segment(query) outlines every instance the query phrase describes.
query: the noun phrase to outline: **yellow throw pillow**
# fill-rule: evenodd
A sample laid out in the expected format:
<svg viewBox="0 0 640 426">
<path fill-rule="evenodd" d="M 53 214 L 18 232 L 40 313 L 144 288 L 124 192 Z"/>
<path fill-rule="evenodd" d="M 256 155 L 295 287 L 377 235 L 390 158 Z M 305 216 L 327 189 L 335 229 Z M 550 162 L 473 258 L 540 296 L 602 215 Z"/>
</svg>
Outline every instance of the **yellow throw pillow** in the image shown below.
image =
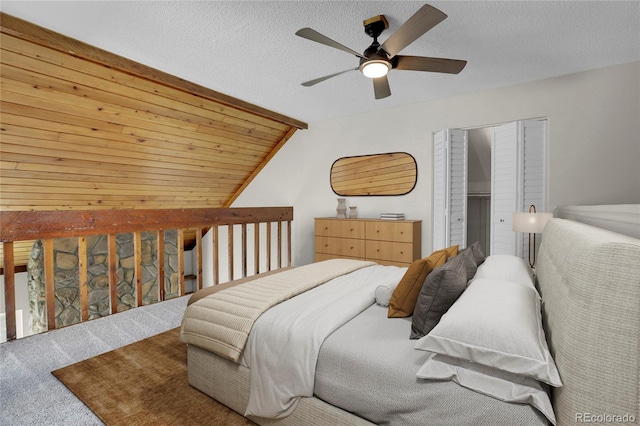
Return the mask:
<svg viewBox="0 0 640 426">
<path fill-rule="evenodd" d="M 415 307 L 416 301 L 419 295 L 427 275 L 435 268 L 444 264 L 448 258 L 458 255 L 458 244 L 444 249 L 438 250 L 432 253 L 429 257 L 418 260 L 411 264 L 407 271 L 394 291 L 389 302 L 388 315 L 389 318 L 395 318 L 408 317 L 412 315 Z"/>
</svg>

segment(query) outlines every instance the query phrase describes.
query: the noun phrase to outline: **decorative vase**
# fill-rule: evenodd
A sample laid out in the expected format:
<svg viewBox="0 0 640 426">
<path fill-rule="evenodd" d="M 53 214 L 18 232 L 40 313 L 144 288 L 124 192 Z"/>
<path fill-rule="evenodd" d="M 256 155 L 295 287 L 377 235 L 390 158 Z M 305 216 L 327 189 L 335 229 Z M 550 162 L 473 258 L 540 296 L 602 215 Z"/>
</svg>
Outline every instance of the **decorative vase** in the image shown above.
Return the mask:
<svg viewBox="0 0 640 426">
<path fill-rule="evenodd" d="M 347 216 L 351 219 L 353 219 L 357 218 L 357 207 L 355 206 L 349 206 L 349 216 Z"/>
<path fill-rule="evenodd" d="M 337 212 L 337 218 L 346 218 L 346 210 L 347 212 L 346 203 L 346 199 L 344 198 L 338 198 L 337 201 L 338 201 Z"/>
</svg>

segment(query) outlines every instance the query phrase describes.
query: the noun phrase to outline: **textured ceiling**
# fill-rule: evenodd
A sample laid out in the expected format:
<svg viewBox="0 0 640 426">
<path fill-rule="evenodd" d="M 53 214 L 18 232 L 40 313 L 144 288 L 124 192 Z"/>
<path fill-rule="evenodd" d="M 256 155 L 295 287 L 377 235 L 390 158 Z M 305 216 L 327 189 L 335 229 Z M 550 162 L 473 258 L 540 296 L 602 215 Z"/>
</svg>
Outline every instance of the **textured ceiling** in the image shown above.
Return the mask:
<svg viewBox="0 0 640 426">
<path fill-rule="evenodd" d="M 309 123 L 335 117 L 460 94 L 640 60 L 640 2 L 580 1 L 433 1 L 428 3 L 450 16 L 404 50 L 401 54 L 466 59 L 469 65 L 458 75 L 439 74 L 392 70 L 389 75 L 392 96 L 375 101 L 371 81 L 355 70 L 309 88 L 301 87 L 301 82 L 358 66 L 358 58 L 345 53 L 293 35 L 301 27 L 310 27 L 357 51 L 363 51 L 372 41 L 363 31 L 362 20 L 383 13 L 391 26 L 380 38 L 381 43 L 424 3 L 397 1 L 112 1 L 3 1 L 0 8 L 4 12 L 220 92 Z"/>
</svg>

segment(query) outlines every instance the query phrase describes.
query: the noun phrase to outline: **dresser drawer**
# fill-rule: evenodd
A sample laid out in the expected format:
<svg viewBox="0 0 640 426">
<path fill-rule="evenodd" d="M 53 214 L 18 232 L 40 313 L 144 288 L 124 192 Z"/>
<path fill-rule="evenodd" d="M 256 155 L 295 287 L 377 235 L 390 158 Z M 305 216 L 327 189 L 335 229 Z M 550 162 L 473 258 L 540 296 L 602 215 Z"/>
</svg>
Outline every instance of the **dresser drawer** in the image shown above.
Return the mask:
<svg viewBox="0 0 640 426">
<path fill-rule="evenodd" d="M 365 222 L 356 220 L 340 219 L 328 219 L 315 219 L 315 235 L 318 236 L 332 237 L 345 238 L 364 239 L 365 235 Z"/>
<path fill-rule="evenodd" d="M 388 241 L 403 242 L 410 243 L 416 240 L 416 236 L 420 237 L 420 222 L 404 222 L 382 221 L 372 221 L 366 223 L 366 238 L 369 240 Z"/>
<path fill-rule="evenodd" d="M 320 236 L 315 236 L 315 252 L 317 253 L 330 254 L 338 257 L 365 258 L 365 241 L 363 240 L 344 238 L 339 238 Z"/>
<path fill-rule="evenodd" d="M 366 245 L 366 258 L 373 260 L 380 260 L 401 263 L 410 263 L 417 259 L 414 256 L 414 247 L 412 243 L 367 240 Z"/>
</svg>

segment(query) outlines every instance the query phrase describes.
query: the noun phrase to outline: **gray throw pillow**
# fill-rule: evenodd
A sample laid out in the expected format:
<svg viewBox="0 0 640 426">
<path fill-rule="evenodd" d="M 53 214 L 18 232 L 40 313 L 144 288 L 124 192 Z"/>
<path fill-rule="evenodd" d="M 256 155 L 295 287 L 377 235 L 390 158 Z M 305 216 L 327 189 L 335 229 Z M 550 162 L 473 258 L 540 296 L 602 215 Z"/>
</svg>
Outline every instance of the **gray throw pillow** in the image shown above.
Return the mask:
<svg viewBox="0 0 640 426">
<path fill-rule="evenodd" d="M 485 259 L 485 255 L 482 251 L 482 250 L 478 241 L 476 241 L 466 249 L 471 249 L 476 265 L 476 266 L 480 266 L 484 261 Z M 468 277 L 469 281 L 472 277 Z"/>
<path fill-rule="evenodd" d="M 411 339 L 418 339 L 428 334 L 437 324 L 442 316 L 453 304 L 466 288 L 467 282 L 467 273 L 463 256 L 458 255 L 443 265 L 435 269 L 428 275 L 422 288 L 413 313 L 412 324 Z"/>
<path fill-rule="evenodd" d="M 475 276 L 477 269 L 477 265 L 474 258 L 472 248 L 471 246 L 459 252 L 458 256 L 462 256 L 466 271 L 467 277 L 467 282 L 471 280 Z M 452 258 L 448 260 L 452 262 Z"/>
</svg>

